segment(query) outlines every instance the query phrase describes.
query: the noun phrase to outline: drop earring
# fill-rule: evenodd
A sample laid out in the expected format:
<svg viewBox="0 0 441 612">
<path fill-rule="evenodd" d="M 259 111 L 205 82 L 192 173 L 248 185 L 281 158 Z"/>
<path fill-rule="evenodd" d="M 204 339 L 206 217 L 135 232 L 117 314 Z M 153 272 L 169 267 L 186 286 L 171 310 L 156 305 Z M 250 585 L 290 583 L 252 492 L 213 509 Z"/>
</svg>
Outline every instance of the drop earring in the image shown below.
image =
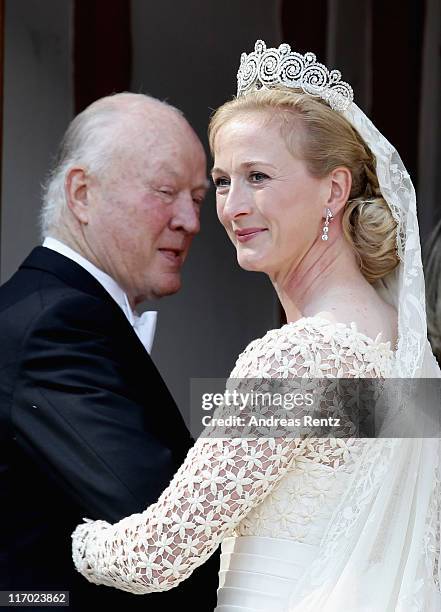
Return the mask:
<svg viewBox="0 0 441 612">
<path fill-rule="evenodd" d="M 331 220 L 332 222 L 333 216 L 331 211 L 328 207 L 326 210 L 326 217 L 323 228 L 321 238 L 324 242 L 328 240 L 329 224 Z"/>
</svg>

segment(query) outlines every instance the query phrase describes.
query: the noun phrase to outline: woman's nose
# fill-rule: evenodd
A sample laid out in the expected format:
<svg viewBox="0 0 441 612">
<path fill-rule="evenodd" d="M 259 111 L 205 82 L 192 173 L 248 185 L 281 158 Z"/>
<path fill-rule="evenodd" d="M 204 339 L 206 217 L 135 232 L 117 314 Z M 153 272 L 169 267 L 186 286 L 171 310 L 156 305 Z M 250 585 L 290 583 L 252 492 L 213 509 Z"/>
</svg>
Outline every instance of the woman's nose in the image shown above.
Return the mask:
<svg viewBox="0 0 441 612">
<path fill-rule="evenodd" d="M 239 186 L 233 186 L 232 184 L 226 196 L 222 207 L 221 208 L 221 214 L 224 221 L 230 222 L 244 215 L 250 214 L 252 207 L 252 203 L 249 197 L 246 193 L 246 191 Z"/>
</svg>

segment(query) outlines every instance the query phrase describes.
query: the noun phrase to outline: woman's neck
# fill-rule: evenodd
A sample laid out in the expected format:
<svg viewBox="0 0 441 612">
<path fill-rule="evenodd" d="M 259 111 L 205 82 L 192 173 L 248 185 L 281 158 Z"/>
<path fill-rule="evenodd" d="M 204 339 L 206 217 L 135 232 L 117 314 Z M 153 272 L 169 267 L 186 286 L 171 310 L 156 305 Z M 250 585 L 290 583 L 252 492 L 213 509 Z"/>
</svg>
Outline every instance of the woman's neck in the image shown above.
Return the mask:
<svg viewBox="0 0 441 612">
<path fill-rule="evenodd" d="M 288 322 L 294 321 L 304 316 L 313 316 L 321 312 L 335 310 L 336 304 L 355 291 L 365 290 L 371 292 L 372 288 L 360 272 L 356 257 L 351 247 L 342 234 L 325 245 L 316 245 L 305 255 L 301 261 L 284 271 L 277 274 L 271 279 L 286 314 Z"/>
</svg>

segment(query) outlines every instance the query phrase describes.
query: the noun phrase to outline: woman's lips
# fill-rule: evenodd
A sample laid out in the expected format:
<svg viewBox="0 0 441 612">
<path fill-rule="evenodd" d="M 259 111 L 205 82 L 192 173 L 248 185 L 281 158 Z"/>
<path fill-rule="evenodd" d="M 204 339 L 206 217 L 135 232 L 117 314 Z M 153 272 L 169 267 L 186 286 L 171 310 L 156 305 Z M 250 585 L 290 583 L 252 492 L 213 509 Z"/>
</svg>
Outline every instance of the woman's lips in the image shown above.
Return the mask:
<svg viewBox="0 0 441 612">
<path fill-rule="evenodd" d="M 238 241 L 242 243 L 251 240 L 263 232 L 267 231 L 266 228 L 247 228 L 249 229 L 241 230 L 236 230 L 235 233 Z"/>
</svg>

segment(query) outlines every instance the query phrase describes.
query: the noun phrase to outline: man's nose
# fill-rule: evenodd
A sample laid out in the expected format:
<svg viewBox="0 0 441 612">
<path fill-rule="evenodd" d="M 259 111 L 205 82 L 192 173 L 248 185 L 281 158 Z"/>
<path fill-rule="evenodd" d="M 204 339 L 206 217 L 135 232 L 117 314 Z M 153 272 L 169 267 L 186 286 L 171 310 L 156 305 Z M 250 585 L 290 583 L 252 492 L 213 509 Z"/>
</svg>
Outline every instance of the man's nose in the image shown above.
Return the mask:
<svg viewBox="0 0 441 612">
<path fill-rule="evenodd" d="M 199 204 L 195 203 L 191 194 L 183 194 L 177 198 L 174 204 L 174 213 L 170 225 L 173 230 L 182 230 L 189 234 L 193 235 L 198 233 L 200 229 L 199 208 Z"/>
</svg>

